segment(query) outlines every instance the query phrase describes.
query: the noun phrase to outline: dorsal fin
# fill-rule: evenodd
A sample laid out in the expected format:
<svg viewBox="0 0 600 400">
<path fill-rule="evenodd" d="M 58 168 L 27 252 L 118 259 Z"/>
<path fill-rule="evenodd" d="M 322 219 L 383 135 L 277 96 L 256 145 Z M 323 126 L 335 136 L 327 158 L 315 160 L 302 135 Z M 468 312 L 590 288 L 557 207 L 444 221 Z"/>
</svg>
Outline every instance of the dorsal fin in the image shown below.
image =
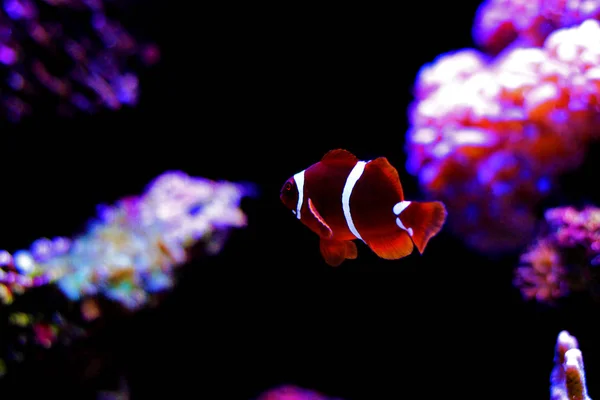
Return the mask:
<svg viewBox="0 0 600 400">
<path fill-rule="evenodd" d="M 403 191 L 398 172 L 389 162 L 386 157 L 378 157 L 367 164 L 366 169 L 377 169 L 384 177 L 392 182 L 396 189 L 399 195 L 401 200 L 405 200 L 404 199 Z"/>
<path fill-rule="evenodd" d="M 359 160 L 358 158 L 348 151 L 343 149 L 334 149 L 326 153 L 320 161 L 326 164 L 350 165 L 352 166 L 356 164 Z"/>
</svg>

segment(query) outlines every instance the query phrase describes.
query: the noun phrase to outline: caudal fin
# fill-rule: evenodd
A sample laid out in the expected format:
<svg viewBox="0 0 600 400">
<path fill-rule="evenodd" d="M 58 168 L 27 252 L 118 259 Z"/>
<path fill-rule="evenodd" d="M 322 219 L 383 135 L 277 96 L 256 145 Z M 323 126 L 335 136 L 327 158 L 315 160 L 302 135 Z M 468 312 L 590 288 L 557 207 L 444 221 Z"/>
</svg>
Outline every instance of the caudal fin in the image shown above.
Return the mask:
<svg viewBox="0 0 600 400">
<path fill-rule="evenodd" d="M 437 201 L 431 202 L 410 202 L 400 213 L 398 217 L 411 237 L 413 242 L 422 255 L 429 240 L 441 230 L 446 220 L 447 212 L 444 203 Z"/>
</svg>

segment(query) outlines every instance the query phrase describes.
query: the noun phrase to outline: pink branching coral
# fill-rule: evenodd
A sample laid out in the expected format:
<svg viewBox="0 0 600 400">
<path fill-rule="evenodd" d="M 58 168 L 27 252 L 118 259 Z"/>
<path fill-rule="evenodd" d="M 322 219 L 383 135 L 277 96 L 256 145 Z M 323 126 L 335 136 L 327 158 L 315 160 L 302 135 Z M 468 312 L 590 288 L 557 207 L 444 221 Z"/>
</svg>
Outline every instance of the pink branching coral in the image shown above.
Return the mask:
<svg viewBox="0 0 600 400">
<path fill-rule="evenodd" d="M 478 8 L 473 29 L 473 35 L 478 44 L 489 53 L 496 54 L 515 42 L 520 46 L 541 46 L 549 34 L 557 29 L 574 26 L 588 19 L 600 19 L 600 0 L 548 0 L 542 1 L 520 0 L 487 0 Z"/>
<path fill-rule="evenodd" d="M 579 349 L 577 339 L 569 334 L 566 330 L 559 333 L 555 349 L 554 365 L 551 376 L 550 400 L 591 400 L 587 393 L 583 360 L 581 351 Z"/>
<path fill-rule="evenodd" d="M 566 277 L 566 269 L 561 265 L 562 261 L 559 252 L 552 245 L 545 241 L 541 240 L 527 252 L 521 256 L 521 261 L 524 265 L 517 269 L 515 281 L 515 285 L 521 288 L 522 295 L 528 299 L 536 299 L 537 301 L 549 303 L 568 294 L 568 287 L 565 281 Z"/>
<path fill-rule="evenodd" d="M 573 292 L 587 291 L 596 299 L 599 282 L 596 269 L 600 259 L 600 209 L 593 207 L 587 207 L 580 212 L 572 207 L 561 207 L 548 210 L 545 215 L 546 224 L 541 235 L 530 248 L 521 257 L 521 266 L 516 269 L 514 284 L 519 288 L 526 299 L 533 299 L 545 303 L 550 303 Z"/>
<path fill-rule="evenodd" d="M 61 314 L 43 315 L 20 312 L 6 307 L 16 305 L 16 297 L 37 287 L 53 284 L 57 286 L 67 300 L 79 305 L 81 321 L 93 321 L 103 314 L 96 299 L 100 297 L 111 300 L 125 310 L 134 311 L 148 304 L 156 293 L 166 291 L 173 285 L 175 268 L 189 261 L 192 254 L 189 249 L 193 246 L 209 254 L 218 253 L 224 244 L 229 230 L 246 226 L 246 216 L 239 207 L 242 197 L 250 195 L 249 186 L 226 182 L 216 182 L 201 178 L 191 177 L 181 172 L 167 172 L 154 180 L 143 195 L 123 198 L 113 206 L 99 206 L 99 216 L 91 221 L 86 232 L 72 239 L 62 238 L 37 240 L 29 249 L 12 253 L 0 251 L 0 303 L 6 306 L 3 310 L 10 310 L 7 323 L 20 339 L 14 343 L 0 343 L 0 361 L 0 376 L 5 361 L 20 361 L 17 343 L 34 342 L 43 347 L 48 347 L 67 338 L 76 330 Z"/>
<path fill-rule="evenodd" d="M 309 390 L 290 385 L 285 385 L 272 389 L 271 389 L 259 396 L 257 400 L 342 400 L 340 399 L 335 399 L 328 397 L 316 392 Z"/>
<path fill-rule="evenodd" d="M 545 217 L 552 230 L 555 232 L 557 242 L 559 246 L 567 248 L 574 248 L 578 247 L 585 250 L 585 258 L 594 266 L 600 264 L 600 208 L 588 206 L 581 211 L 578 211 L 572 207 L 564 207 L 548 210 Z"/>
<path fill-rule="evenodd" d="M 441 199 L 448 206 L 450 227 L 474 248 L 486 252 L 517 250 L 532 238 L 535 222 L 535 206 L 551 191 L 557 176 L 580 166 L 589 142 L 600 136 L 600 44 L 600 26 L 595 20 L 587 20 L 578 26 L 553 32 L 545 41 L 543 48 L 515 48 L 494 60 L 475 50 L 469 49 L 443 55 L 420 71 L 415 87 L 416 98 L 409 115 L 411 126 L 406 138 L 407 170 L 418 177 L 421 187 L 429 196 Z"/>
</svg>

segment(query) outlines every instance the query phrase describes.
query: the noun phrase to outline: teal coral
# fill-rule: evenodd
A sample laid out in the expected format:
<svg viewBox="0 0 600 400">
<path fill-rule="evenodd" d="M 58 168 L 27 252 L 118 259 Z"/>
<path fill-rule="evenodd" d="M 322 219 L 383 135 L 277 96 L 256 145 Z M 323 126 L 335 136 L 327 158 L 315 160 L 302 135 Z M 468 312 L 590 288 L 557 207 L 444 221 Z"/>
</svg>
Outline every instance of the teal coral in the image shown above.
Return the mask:
<svg viewBox="0 0 600 400">
<path fill-rule="evenodd" d="M 0 310 L 6 312 L 6 327 L 11 332 L 4 332 L 0 349 L 0 377 L 10 368 L 10 364 L 22 362 L 31 345 L 44 348 L 60 345 L 67 346 L 73 338 L 86 336 L 85 324 L 102 316 L 103 311 L 98 299 L 104 298 L 130 312 L 150 304 L 155 293 L 167 290 L 174 284 L 174 272 L 176 267 L 190 261 L 196 253 L 189 250 L 199 248 L 204 254 L 216 254 L 222 249 L 230 229 L 244 227 L 248 221 L 240 206 L 241 198 L 257 194 L 251 186 L 227 182 L 218 182 L 190 176 L 182 172 L 175 171 L 162 174 L 149 184 L 144 195 L 122 198 L 115 205 L 98 207 L 98 216 L 89 223 L 87 231 L 73 238 L 38 239 L 29 249 L 14 252 L 0 251 L 0 306 Z M 69 304 L 77 304 L 80 311 L 74 323 L 59 311 L 41 312 L 22 311 L 17 303 L 17 298 L 35 288 L 55 284 Z"/>
<path fill-rule="evenodd" d="M 232 227 L 243 227 L 246 223 L 246 217 L 238 207 L 242 197 L 246 195 L 244 187 L 233 183 L 212 181 L 188 176 L 180 172 L 169 172 L 156 179 L 143 196 L 121 199 L 115 206 L 99 206 L 99 217 L 90 223 L 88 231 L 72 240 L 59 238 L 53 240 L 42 239 L 34 243 L 31 249 L 18 251 L 12 257 L 6 252 L 1 253 L 7 270 L 0 270 L 0 281 L 3 285 L 3 298 L 9 303 L 13 292 L 55 281 L 69 299 L 78 300 L 84 296 L 102 294 L 121 303 L 128 308 L 135 308 L 144 304 L 149 293 L 169 288 L 172 284 L 172 271 L 174 266 L 187 262 L 186 248 L 201 240 L 205 242 L 207 252 L 218 252 L 224 243 L 223 232 Z"/>
</svg>

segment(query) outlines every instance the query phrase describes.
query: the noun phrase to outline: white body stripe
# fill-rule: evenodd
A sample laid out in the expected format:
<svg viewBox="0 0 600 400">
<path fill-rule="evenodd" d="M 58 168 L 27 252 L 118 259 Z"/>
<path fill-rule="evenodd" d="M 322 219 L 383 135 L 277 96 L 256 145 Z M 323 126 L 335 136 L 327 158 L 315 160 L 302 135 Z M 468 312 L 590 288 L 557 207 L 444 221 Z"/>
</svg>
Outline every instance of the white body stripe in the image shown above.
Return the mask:
<svg viewBox="0 0 600 400">
<path fill-rule="evenodd" d="M 305 170 L 302 171 L 294 175 L 294 181 L 295 181 L 298 192 L 298 198 L 296 210 L 295 215 L 296 213 L 297 219 L 301 219 L 301 209 L 303 204 L 304 190 L 304 174 Z"/>
<path fill-rule="evenodd" d="M 350 198 L 354 187 L 356 183 L 362 175 L 364 171 L 366 165 L 369 161 L 358 161 L 348 176 L 342 194 L 342 205 L 343 211 L 349 230 L 359 239 L 364 241 L 358 232 L 353 222 L 350 209 Z"/>
<path fill-rule="evenodd" d="M 394 206 L 393 209 L 394 214 L 397 216 L 396 221 L 396 225 L 397 223 L 398 227 L 408 232 L 409 236 L 413 236 L 413 229 L 410 227 L 405 227 L 400 218 L 400 214 L 412 203 L 409 201 L 401 201 Z"/>
</svg>

